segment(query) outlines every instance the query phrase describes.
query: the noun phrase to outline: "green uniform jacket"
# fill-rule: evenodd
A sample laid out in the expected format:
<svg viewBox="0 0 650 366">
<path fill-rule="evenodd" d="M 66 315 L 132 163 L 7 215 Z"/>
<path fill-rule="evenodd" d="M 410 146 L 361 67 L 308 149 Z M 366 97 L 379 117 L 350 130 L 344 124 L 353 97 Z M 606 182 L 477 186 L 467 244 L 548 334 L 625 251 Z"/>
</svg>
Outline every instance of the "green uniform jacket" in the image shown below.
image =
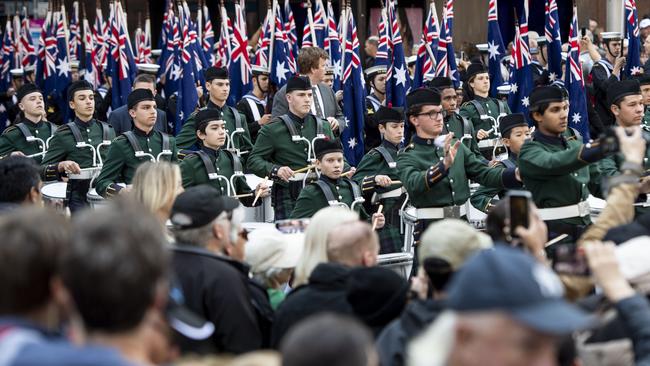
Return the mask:
<svg viewBox="0 0 650 366">
<path fill-rule="evenodd" d="M 612 155 L 600 160 L 598 166 L 602 175 L 605 177 L 609 177 L 614 176 L 619 174 L 620 168 L 624 161 L 624 156 L 619 153 L 618 154 Z M 646 174 L 650 173 L 650 148 L 646 148 L 646 154 L 643 163 L 643 167 L 646 172 Z M 635 210 L 638 215 L 650 212 L 650 207 L 636 207 Z M 646 195 L 640 195 L 640 201 L 646 202 Z"/>
<path fill-rule="evenodd" d="M 412 138 L 412 142 L 398 156 L 398 164 L 401 180 L 407 190 L 411 204 L 417 208 L 440 207 L 465 204 L 470 196 L 468 178 L 487 186 L 501 189 L 506 188 L 515 188 L 521 185 L 516 181 L 514 169 L 504 169 L 497 167 L 490 167 L 483 162 L 462 143 L 459 147 L 455 159 L 449 170 L 445 169 L 443 162 L 444 150 L 435 146 L 433 139 L 423 139 L 416 135 Z"/>
<path fill-rule="evenodd" d="M 464 123 L 463 118 L 460 114 L 455 113 L 444 118 L 444 122 L 443 133 L 453 132 L 455 137 L 459 139 L 463 138 L 464 134 L 467 133 L 473 137 L 468 139 L 462 140 L 464 144 L 481 159 L 484 159 L 480 152 L 476 138 L 476 132 L 471 121 L 467 119 L 469 123 L 469 130 L 465 131 L 465 127 Z"/>
<path fill-rule="evenodd" d="M 315 213 L 321 209 L 329 206 L 324 193 L 318 185 L 314 182 L 306 186 L 301 192 L 294 208 L 289 218 L 311 218 Z M 329 178 L 321 174 L 320 180 L 327 182 L 338 201 L 345 203 L 349 208 L 354 200 L 354 196 L 350 184 L 349 178 L 342 178 L 335 180 Z M 362 203 L 355 205 L 355 211 L 359 213 L 361 219 L 368 220 L 369 216 L 364 209 Z"/>
<path fill-rule="evenodd" d="M 204 163 L 199 154 L 195 153 L 189 155 L 181 161 L 180 165 L 183 187 L 187 188 L 198 185 L 207 184 L 215 188 L 220 191 L 223 196 L 229 192 L 225 181 L 221 179 L 210 180 Z M 230 179 L 234 172 L 233 153 L 222 149 L 216 150 L 205 147 L 201 148 L 209 157 L 211 162 L 215 168 L 216 173 L 224 176 Z M 234 178 L 236 193 L 230 193 L 234 195 L 248 194 L 253 192 L 247 183 L 244 176 Z M 243 204 L 250 207 L 255 197 L 246 197 L 239 199 Z M 261 204 L 261 200 L 258 200 L 258 204 Z"/>
<path fill-rule="evenodd" d="M 98 194 L 105 197 L 113 195 L 119 192 L 120 188 L 116 183 L 121 182 L 130 184 L 138 166 L 144 162 L 150 161 L 149 157 L 135 157 L 135 152 L 128 140 L 124 135 L 120 135 L 112 142 L 100 174 L 95 180 L 96 190 Z M 162 150 L 162 133 L 158 131 L 153 130 L 148 134 L 134 127 L 133 131 L 141 147 L 145 153 L 152 154 L 155 158 Z M 172 152 L 172 157 L 161 157 L 162 160 L 177 162 L 177 150 L 174 138 L 170 136 L 169 139 L 170 149 Z"/>
<path fill-rule="evenodd" d="M 470 200 L 471 204 L 477 209 L 483 212 L 487 213 L 490 206 L 494 197 L 498 195 L 499 199 L 503 199 L 507 191 L 502 189 L 482 186 L 478 188 L 478 190 L 471 196 Z M 510 152 L 510 155 L 508 159 L 510 164 L 517 166 L 517 156 Z M 508 168 L 503 162 L 499 162 L 497 166 L 504 168 Z"/>
<path fill-rule="evenodd" d="M 276 118 L 266 125 L 262 127 L 258 135 L 253 151 L 248 158 L 247 165 L 248 169 L 253 173 L 261 177 L 268 176 L 271 178 L 277 178 L 277 170 L 283 166 L 287 166 L 293 170 L 297 170 L 310 164 L 307 160 L 308 147 L 306 142 L 302 140 L 298 141 L 293 141 L 290 133 L 284 122 L 280 118 Z M 316 137 L 316 116 L 309 114 L 303 120 L 289 112 L 288 114 L 295 124 L 298 134 L 310 141 Z M 331 139 L 335 139 L 334 135 L 327 120 L 322 120 L 323 133 Z M 288 186 L 286 182 L 278 180 L 275 184 L 279 184 L 284 187 Z"/>
<path fill-rule="evenodd" d="M 645 111 L 645 113 L 642 121 L 642 125 L 646 127 L 646 129 L 650 129 L 650 106 L 646 106 Z"/>
<path fill-rule="evenodd" d="M 518 162 L 521 176 L 526 187 L 532 194 L 534 201 L 538 208 L 550 208 L 574 205 L 587 199 L 589 195 L 589 185 L 591 180 L 596 180 L 598 173 L 597 164 L 589 165 L 604 157 L 599 147 L 587 147 L 574 136 L 567 138 L 563 136 L 547 136 L 536 130 L 531 140 L 526 142 L 521 149 Z M 591 223 L 590 216 L 585 216 L 553 221 L 571 225 L 587 225 Z"/>
<path fill-rule="evenodd" d="M 41 163 L 42 167 L 42 178 L 47 181 L 56 180 L 59 178 L 58 165 L 61 161 L 70 160 L 76 162 L 82 168 L 87 168 L 92 167 L 93 157 L 92 151 L 88 148 L 77 148 L 75 139 L 71 130 L 67 125 L 63 125 L 57 131 L 49 144 L 49 148 Z M 103 131 L 101 123 L 93 119 L 86 123 L 76 118 L 74 122 L 79 128 L 83 141 L 95 147 L 103 142 Z M 100 153 L 103 161 L 106 159 L 109 146 L 101 146 Z M 115 136 L 113 129 L 109 124 L 109 140 L 113 140 Z M 100 160 L 97 160 L 98 165 Z"/>
<path fill-rule="evenodd" d="M 481 119 L 479 112 L 471 102 L 465 102 L 460 109 L 459 114 L 472 122 L 474 127 L 475 133 L 481 129 L 487 131 L 493 128 L 493 122 L 489 119 Z M 499 109 L 498 100 L 494 98 L 483 98 L 475 95 L 475 100 L 479 101 L 485 109 L 488 115 L 496 120 L 499 115 Z M 511 113 L 507 103 L 501 102 L 504 106 L 507 114 Z M 497 136 L 493 130 L 489 137 L 491 139 Z"/>
<path fill-rule="evenodd" d="M 176 137 L 177 145 L 179 149 L 192 149 L 194 146 L 198 146 L 199 141 L 196 134 L 196 122 L 195 118 L 197 112 L 193 112 L 184 123 L 180 132 Z M 235 109 L 241 118 L 241 124 L 245 132 L 236 134 L 234 138 L 234 147 L 240 150 L 242 153 L 240 157 L 245 164 L 246 157 L 248 157 L 252 149 L 253 145 L 250 135 L 247 120 L 245 115 Z M 223 115 L 223 119 L 226 123 L 226 127 L 229 137 L 235 130 L 236 126 L 235 121 L 235 117 L 231 108 L 225 105 L 223 109 L 208 101 L 208 105 L 204 108 L 212 108 L 222 110 Z"/>
<path fill-rule="evenodd" d="M 30 155 L 42 152 L 40 143 L 36 141 L 31 142 L 27 142 L 23 134 L 17 126 L 13 125 L 5 129 L 0 137 L 0 158 L 3 158 L 9 155 L 13 152 L 19 151 L 26 155 Z M 34 137 L 42 139 L 45 143 L 55 132 L 56 126 L 46 121 L 37 122 L 36 124 L 25 118 L 20 122 L 25 124 L 30 132 Z M 41 155 L 33 158 L 37 163 L 41 163 L 43 156 Z"/>
</svg>

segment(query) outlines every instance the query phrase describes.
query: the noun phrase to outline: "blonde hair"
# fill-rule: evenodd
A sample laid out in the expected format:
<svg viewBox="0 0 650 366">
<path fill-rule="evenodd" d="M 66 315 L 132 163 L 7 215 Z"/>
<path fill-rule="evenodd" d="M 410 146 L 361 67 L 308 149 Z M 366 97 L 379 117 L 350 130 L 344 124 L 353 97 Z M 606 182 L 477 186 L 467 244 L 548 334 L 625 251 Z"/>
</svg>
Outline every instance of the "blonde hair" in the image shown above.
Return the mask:
<svg viewBox="0 0 650 366">
<path fill-rule="evenodd" d="M 357 213 L 348 209 L 340 207 L 327 207 L 320 210 L 312 217 L 305 233 L 305 241 L 304 250 L 295 269 L 293 285 L 294 288 L 300 285 L 306 284 L 314 268 L 320 263 L 324 263 L 328 262 L 327 247 L 327 242 L 328 234 L 331 229 L 343 223 L 359 221 L 359 217 Z"/>
<path fill-rule="evenodd" d="M 168 162 L 161 161 L 156 163 L 148 162 L 141 164 L 137 169 L 134 175 L 132 192 L 133 198 L 142 204 L 155 215 L 162 209 L 170 209 L 178 193 L 181 183 L 181 175 L 179 166 Z"/>
</svg>

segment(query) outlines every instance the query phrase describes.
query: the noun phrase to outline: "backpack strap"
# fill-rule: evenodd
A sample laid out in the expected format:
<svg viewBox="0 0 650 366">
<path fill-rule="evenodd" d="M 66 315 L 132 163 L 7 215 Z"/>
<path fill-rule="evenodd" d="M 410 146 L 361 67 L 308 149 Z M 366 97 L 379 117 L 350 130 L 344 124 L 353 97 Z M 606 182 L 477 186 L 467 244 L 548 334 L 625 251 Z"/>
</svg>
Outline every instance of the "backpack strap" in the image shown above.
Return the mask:
<svg viewBox="0 0 650 366">
<path fill-rule="evenodd" d="M 485 107 L 479 101 L 474 99 L 474 100 L 469 101 L 477 110 L 480 116 L 484 116 L 488 114 L 487 113 Z"/>
<path fill-rule="evenodd" d="M 331 188 L 326 182 L 321 180 L 318 180 L 315 182 L 321 190 L 325 196 L 329 206 L 340 206 L 341 202 L 337 199 L 333 192 Z"/>
<path fill-rule="evenodd" d="M 135 153 L 139 153 L 138 152 L 142 153 L 144 152 L 141 147 L 133 131 L 127 131 L 122 134 L 126 137 L 129 142 Z"/>
<path fill-rule="evenodd" d="M 79 128 L 74 122 L 71 122 L 66 124 L 66 125 L 70 130 L 73 135 L 73 136 L 77 145 L 83 143 L 84 143 L 83 138 L 81 132 Z"/>
<path fill-rule="evenodd" d="M 299 135 L 296 127 L 295 124 L 288 115 L 284 114 L 286 115 L 281 115 L 280 118 L 282 120 L 289 131 L 291 135 L 292 139 L 292 141 L 296 141 L 302 138 L 301 137 L 300 135 Z"/>
<path fill-rule="evenodd" d="M 397 164 L 386 147 L 382 146 L 379 146 L 375 148 L 376 151 L 380 153 L 388 165 L 391 169 L 397 168 Z"/>
<path fill-rule="evenodd" d="M 209 180 L 214 180 L 218 179 L 217 176 L 218 175 L 216 171 L 215 167 L 207 153 L 201 150 L 199 150 L 194 152 L 202 161 L 208 175 Z"/>
</svg>

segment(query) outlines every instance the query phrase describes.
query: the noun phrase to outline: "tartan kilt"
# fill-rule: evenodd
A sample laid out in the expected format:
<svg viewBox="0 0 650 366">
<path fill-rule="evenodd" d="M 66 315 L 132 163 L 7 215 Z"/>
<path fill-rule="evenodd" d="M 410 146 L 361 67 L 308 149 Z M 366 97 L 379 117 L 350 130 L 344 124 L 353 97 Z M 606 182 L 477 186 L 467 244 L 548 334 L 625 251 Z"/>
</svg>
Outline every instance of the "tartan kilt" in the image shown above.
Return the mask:
<svg viewBox="0 0 650 366">
<path fill-rule="evenodd" d="M 289 187 L 285 187 L 279 184 L 273 184 L 271 198 L 272 196 L 272 205 L 274 209 L 274 219 L 275 221 L 288 219 L 290 216 L 295 206 L 296 199 L 292 198 L 291 192 Z"/>
</svg>

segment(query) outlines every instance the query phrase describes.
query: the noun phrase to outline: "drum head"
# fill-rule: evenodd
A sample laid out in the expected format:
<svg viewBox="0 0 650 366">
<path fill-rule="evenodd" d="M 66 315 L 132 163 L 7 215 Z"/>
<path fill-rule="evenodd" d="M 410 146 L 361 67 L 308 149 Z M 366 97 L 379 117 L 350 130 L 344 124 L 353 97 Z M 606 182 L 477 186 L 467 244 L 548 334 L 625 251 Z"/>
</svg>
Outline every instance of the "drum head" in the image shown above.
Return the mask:
<svg viewBox="0 0 650 366">
<path fill-rule="evenodd" d="M 63 182 L 55 182 L 57 183 L 52 183 L 44 185 L 41 190 L 43 196 L 47 198 L 54 199 L 65 199 L 67 187 L 67 183 Z"/>
</svg>

